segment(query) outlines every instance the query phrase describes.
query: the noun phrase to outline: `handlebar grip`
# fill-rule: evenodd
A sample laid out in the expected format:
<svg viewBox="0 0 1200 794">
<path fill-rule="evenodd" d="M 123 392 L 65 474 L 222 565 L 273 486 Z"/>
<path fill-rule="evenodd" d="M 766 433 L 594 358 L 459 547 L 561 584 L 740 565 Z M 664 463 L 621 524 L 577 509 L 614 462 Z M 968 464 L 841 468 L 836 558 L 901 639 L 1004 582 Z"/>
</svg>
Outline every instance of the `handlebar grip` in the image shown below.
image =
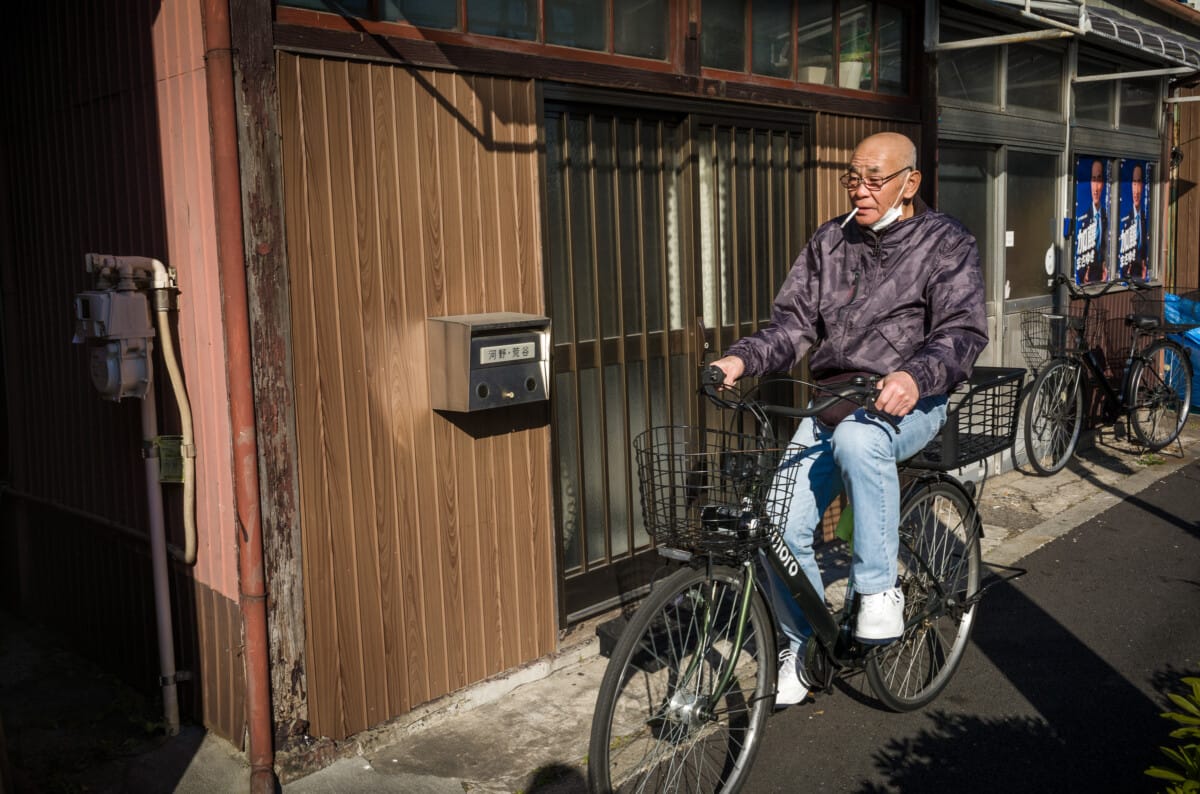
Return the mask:
<svg viewBox="0 0 1200 794">
<path fill-rule="evenodd" d="M 725 377 L 725 373 L 720 368 L 713 365 L 708 365 L 704 370 L 701 377 L 701 385 L 706 387 L 711 386 L 718 386 L 724 383 Z"/>
</svg>

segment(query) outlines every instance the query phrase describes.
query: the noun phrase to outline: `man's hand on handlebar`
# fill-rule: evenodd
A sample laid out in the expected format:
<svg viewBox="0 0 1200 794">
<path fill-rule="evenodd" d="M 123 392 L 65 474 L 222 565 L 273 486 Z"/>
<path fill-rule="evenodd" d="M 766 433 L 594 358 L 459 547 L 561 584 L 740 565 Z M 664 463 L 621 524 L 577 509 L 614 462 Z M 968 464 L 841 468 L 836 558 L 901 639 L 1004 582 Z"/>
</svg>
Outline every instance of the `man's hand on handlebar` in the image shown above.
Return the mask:
<svg viewBox="0 0 1200 794">
<path fill-rule="evenodd" d="M 724 380 L 719 388 L 732 388 L 745 372 L 745 364 L 743 360 L 736 356 L 727 356 L 713 361 L 710 366 L 719 368 L 724 374 Z"/>
<path fill-rule="evenodd" d="M 915 381 L 907 371 L 898 370 L 891 373 L 878 381 L 877 386 L 879 394 L 875 402 L 875 408 L 882 412 L 898 418 L 907 415 L 915 406 L 920 396 L 920 391 Z"/>
</svg>

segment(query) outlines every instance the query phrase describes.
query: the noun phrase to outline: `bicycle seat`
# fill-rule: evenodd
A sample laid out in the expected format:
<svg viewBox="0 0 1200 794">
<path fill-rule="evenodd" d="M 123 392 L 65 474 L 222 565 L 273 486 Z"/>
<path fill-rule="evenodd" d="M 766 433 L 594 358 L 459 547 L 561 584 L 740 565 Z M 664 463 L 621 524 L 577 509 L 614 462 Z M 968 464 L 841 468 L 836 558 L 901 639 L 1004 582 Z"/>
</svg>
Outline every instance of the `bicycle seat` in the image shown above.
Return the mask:
<svg viewBox="0 0 1200 794">
<path fill-rule="evenodd" d="M 1160 319 L 1152 315 L 1131 314 L 1126 316 L 1126 324 L 1145 331 L 1153 331 L 1159 328 L 1161 323 Z"/>
</svg>

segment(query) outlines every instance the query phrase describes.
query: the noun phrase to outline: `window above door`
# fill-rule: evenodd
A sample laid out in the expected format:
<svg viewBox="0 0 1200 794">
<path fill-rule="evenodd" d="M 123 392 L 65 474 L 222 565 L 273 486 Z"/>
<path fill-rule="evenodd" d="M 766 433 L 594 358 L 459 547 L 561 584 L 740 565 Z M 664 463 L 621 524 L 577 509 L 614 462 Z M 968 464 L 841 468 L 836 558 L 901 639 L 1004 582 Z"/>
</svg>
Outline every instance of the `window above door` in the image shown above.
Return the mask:
<svg viewBox="0 0 1200 794">
<path fill-rule="evenodd" d="M 703 67 L 783 79 L 788 81 L 893 95 L 909 95 L 912 21 L 910 10 L 874 0 L 757 0 L 749 4 L 742 0 L 703 0 L 701 8 L 701 63 Z"/>
</svg>

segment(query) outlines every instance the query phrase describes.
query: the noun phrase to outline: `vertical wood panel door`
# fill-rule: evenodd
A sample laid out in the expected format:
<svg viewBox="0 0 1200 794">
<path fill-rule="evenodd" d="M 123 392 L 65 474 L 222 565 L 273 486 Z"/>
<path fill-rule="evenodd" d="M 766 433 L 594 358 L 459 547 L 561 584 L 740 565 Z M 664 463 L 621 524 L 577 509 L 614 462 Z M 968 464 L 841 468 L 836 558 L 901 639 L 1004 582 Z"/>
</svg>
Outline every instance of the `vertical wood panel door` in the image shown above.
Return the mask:
<svg viewBox="0 0 1200 794">
<path fill-rule="evenodd" d="M 553 426 L 562 619 L 570 623 L 604 610 L 645 589 L 663 563 L 642 521 L 632 440 L 649 426 L 697 422 L 696 374 L 708 344 L 714 353 L 769 319 L 772 298 L 809 232 L 804 186 L 806 144 L 802 129 L 756 129 L 696 115 L 549 103 L 545 115 L 547 266 L 554 345 Z"/>
<path fill-rule="evenodd" d="M 557 625 L 548 479 L 549 434 L 543 407 L 463 416 L 431 408 L 427 373 L 444 363 L 429 360 L 426 332 L 429 317 L 498 311 L 544 312 L 537 198 L 539 105 L 533 83 L 280 53 L 279 73 L 303 551 L 308 702 L 312 734 L 342 739 L 452 691 L 553 651 Z"/>
</svg>

